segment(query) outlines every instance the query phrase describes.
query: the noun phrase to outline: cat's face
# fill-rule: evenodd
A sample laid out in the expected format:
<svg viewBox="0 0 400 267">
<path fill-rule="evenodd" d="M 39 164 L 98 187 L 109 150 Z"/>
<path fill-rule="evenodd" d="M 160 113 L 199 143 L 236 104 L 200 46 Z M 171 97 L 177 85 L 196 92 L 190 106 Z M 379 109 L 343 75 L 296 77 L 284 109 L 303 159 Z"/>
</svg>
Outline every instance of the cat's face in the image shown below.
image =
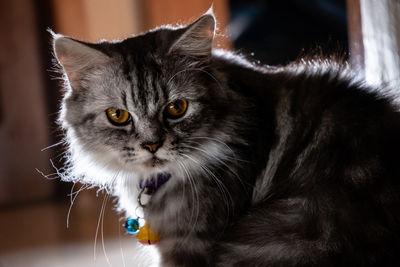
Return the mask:
<svg viewBox="0 0 400 267">
<path fill-rule="evenodd" d="M 65 120 L 74 130 L 77 140 L 87 153 L 91 153 L 98 161 L 115 168 L 130 171 L 156 171 L 161 170 L 171 164 L 175 164 L 177 160 L 188 152 L 188 145 L 195 146 L 195 143 L 201 141 L 192 137 L 208 136 L 213 131 L 212 126 L 207 122 L 214 121 L 213 114 L 207 111 L 211 106 L 208 89 L 201 81 L 204 75 L 191 72 L 199 72 L 195 70 L 177 69 L 166 74 L 162 69 L 163 60 L 151 59 L 150 66 L 143 61 L 137 69 L 133 64 L 128 74 L 123 72 L 123 65 L 116 60 L 88 80 L 86 88 L 74 91 L 65 99 Z"/>
<path fill-rule="evenodd" d="M 186 172 L 198 168 L 207 160 L 223 160 L 223 155 L 228 154 L 226 145 L 230 124 L 226 114 L 227 96 L 214 74 L 207 69 L 207 62 L 211 57 L 211 45 L 215 22 L 212 16 L 206 15 L 193 24 L 178 30 L 163 29 L 117 43 L 86 44 L 64 37 L 55 38 L 55 52 L 66 74 L 68 91 L 64 99 L 60 119 L 67 132 L 71 150 L 71 160 L 79 175 L 89 175 L 88 169 L 93 168 L 99 173 L 106 170 L 112 173 L 149 173 L 179 170 Z M 92 177 L 90 183 L 106 183 Z"/>
</svg>

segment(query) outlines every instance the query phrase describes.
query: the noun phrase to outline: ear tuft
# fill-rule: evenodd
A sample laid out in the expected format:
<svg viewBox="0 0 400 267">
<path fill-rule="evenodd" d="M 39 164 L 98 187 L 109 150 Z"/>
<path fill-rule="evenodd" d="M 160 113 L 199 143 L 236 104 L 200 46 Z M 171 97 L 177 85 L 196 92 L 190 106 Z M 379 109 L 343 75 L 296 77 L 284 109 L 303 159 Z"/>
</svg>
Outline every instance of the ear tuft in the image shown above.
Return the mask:
<svg viewBox="0 0 400 267">
<path fill-rule="evenodd" d="M 173 44 L 169 50 L 169 53 L 177 53 L 185 55 L 203 58 L 207 58 L 211 56 L 212 43 L 215 33 L 215 26 L 216 22 L 211 7 L 206 13 L 193 23 L 187 26 L 177 41 Z"/>
</svg>

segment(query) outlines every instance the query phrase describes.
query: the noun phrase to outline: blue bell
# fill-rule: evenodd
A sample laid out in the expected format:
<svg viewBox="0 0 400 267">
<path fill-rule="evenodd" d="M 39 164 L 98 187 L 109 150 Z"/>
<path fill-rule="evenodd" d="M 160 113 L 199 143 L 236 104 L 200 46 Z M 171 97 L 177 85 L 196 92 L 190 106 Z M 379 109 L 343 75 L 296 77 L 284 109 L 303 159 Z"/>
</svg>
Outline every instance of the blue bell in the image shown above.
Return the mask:
<svg viewBox="0 0 400 267">
<path fill-rule="evenodd" d="M 139 223 L 139 219 L 129 219 L 125 222 L 124 226 L 126 230 L 129 234 L 136 234 L 139 230 L 140 226 Z"/>
</svg>

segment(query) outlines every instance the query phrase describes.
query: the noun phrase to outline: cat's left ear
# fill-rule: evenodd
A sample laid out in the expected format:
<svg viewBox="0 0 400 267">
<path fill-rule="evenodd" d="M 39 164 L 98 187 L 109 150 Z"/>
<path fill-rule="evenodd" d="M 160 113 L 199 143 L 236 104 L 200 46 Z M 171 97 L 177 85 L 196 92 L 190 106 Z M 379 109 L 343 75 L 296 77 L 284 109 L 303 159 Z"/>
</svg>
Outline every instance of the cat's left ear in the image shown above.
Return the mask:
<svg viewBox="0 0 400 267">
<path fill-rule="evenodd" d="M 180 36 L 173 44 L 170 48 L 168 54 L 176 53 L 193 57 L 206 59 L 211 56 L 212 44 L 215 32 L 215 27 L 216 21 L 213 13 L 211 9 L 210 10 L 193 23 L 186 27 L 183 32 Z"/>
</svg>

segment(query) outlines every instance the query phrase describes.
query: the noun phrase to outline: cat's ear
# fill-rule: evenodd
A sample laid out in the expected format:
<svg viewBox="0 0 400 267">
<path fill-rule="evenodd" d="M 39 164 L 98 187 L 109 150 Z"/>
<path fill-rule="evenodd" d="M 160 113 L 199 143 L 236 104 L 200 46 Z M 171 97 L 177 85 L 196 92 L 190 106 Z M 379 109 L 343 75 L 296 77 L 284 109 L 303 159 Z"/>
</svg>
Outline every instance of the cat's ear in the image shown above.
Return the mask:
<svg viewBox="0 0 400 267">
<path fill-rule="evenodd" d="M 176 53 L 193 57 L 204 58 L 208 58 L 211 56 L 212 42 L 214 37 L 215 31 L 215 27 L 216 21 L 211 8 L 210 10 L 193 23 L 186 27 L 183 32 L 170 48 L 169 50 L 169 54 Z"/>
<path fill-rule="evenodd" d="M 93 48 L 82 42 L 61 35 L 53 34 L 53 45 L 54 53 L 59 63 L 63 68 L 67 75 L 68 79 L 72 86 L 76 83 L 91 70 L 106 64 L 110 61 L 110 57 L 98 50 Z"/>
</svg>

